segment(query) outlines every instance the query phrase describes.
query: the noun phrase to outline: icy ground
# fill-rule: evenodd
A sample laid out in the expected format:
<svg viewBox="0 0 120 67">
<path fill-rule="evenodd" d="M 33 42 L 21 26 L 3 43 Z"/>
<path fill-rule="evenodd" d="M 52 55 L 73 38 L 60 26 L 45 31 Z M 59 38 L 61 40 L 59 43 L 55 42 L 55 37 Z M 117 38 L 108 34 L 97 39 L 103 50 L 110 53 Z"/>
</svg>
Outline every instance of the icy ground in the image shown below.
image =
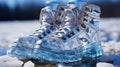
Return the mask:
<svg viewBox="0 0 120 67">
<path fill-rule="evenodd" d="M 16 58 L 12 57 L 6 55 L 6 49 L 13 44 L 14 40 L 21 36 L 26 36 L 32 33 L 37 29 L 39 28 L 39 22 L 38 20 L 35 20 L 31 21 L 1 21 L 0 24 L 0 67 L 23 67 L 21 66 L 26 67 L 32 67 L 36 66 L 30 61 L 29 61 L 25 63 L 24 63 Z M 103 50 L 105 55 L 102 57 L 102 61 L 107 61 L 111 60 L 113 61 L 112 65 L 111 63 L 107 63 L 101 62 L 97 63 L 96 67 L 120 67 L 120 18 L 103 18 L 102 20 L 101 18 L 100 27 L 100 32 L 101 30 L 100 35 L 101 35 L 100 38 L 102 40 L 102 44 Z M 59 67 L 64 67 L 61 65 L 56 65 Z M 53 67 L 51 66 L 47 65 L 49 66 L 47 67 Z"/>
</svg>

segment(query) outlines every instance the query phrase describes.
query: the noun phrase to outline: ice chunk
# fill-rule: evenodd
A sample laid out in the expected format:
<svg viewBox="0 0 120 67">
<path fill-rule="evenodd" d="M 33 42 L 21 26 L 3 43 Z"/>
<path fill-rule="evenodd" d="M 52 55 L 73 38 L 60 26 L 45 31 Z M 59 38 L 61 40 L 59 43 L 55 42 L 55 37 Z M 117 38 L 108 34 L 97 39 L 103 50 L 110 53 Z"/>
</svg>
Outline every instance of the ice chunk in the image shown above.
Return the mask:
<svg viewBox="0 0 120 67">
<path fill-rule="evenodd" d="M 30 61 L 29 61 L 25 63 L 23 67 L 34 67 L 34 63 L 33 63 Z"/>
<path fill-rule="evenodd" d="M 60 64 L 58 64 L 57 67 L 66 67 Z"/>
<path fill-rule="evenodd" d="M 98 62 L 100 63 L 97 63 L 96 67 L 114 67 L 114 65 L 109 63 L 102 62 Z"/>
</svg>

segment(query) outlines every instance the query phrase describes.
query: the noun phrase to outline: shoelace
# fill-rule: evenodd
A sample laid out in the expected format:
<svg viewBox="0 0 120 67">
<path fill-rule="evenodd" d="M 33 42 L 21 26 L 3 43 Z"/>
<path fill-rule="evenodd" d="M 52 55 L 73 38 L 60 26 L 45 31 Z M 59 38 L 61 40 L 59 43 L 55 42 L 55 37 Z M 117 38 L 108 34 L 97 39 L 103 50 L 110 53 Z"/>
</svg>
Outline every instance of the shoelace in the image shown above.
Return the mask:
<svg viewBox="0 0 120 67">
<path fill-rule="evenodd" d="M 70 22 L 68 21 L 73 19 L 74 18 L 66 16 L 65 20 L 68 20 L 65 22 L 65 26 L 64 24 L 63 29 L 61 29 L 57 32 L 55 32 L 57 33 L 52 36 L 54 37 L 58 37 L 64 40 L 65 40 L 71 37 L 76 34 L 80 31 L 80 28 L 78 26 L 77 28 L 73 27 L 72 26 Z M 79 12 L 78 11 L 77 12 L 78 8 L 75 8 L 75 11 L 73 8 L 72 12 L 75 16 L 73 17 L 77 16 Z M 90 30 L 85 27 L 87 25 L 83 26 L 85 25 L 81 26 L 82 27 L 87 30 Z M 88 37 L 89 37 L 89 35 L 88 36 L 86 31 L 84 31 Z M 76 9 L 77 9 L 77 10 L 76 11 Z M 76 20 L 76 22 L 77 22 L 77 21 Z M 75 22 L 74 21 L 74 23 L 75 23 Z M 89 39 L 90 39 L 91 38 L 89 38 Z"/>
<path fill-rule="evenodd" d="M 52 26 L 49 25 L 51 24 L 45 23 L 47 24 L 43 24 L 40 28 L 41 29 L 36 30 L 33 34 L 33 36 L 37 36 L 41 39 L 45 36 L 49 34 L 50 32 L 51 34 L 51 30 Z"/>
<path fill-rule="evenodd" d="M 72 27 L 71 22 L 68 22 L 73 19 L 75 18 L 71 17 L 65 16 L 65 19 L 64 20 L 66 21 L 65 24 L 62 29 L 61 29 L 54 34 L 53 33 L 53 37 L 57 37 L 62 39 L 65 40 L 71 37 L 79 32 L 80 30 L 81 29 Z M 70 12 L 74 15 L 74 13 L 78 14 L 77 13 L 75 10 L 73 13 L 70 9 Z M 76 16 L 74 16 L 74 17 L 75 17 Z"/>
<path fill-rule="evenodd" d="M 53 29 L 56 29 L 58 26 L 62 25 L 62 23 L 61 22 L 60 23 L 58 18 L 61 18 L 61 15 L 63 15 L 63 12 L 62 13 L 61 15 L 57 15 L 57 16 L 54 14 L 57 13 L 57 11 L 50 11 L 50 10 L 48 10 L 49 12 L 48 14 L 49 14 L 49 16 L 51 16 L 52 18 L 46 20 L 44 17 L 44 16 L 41 15 L 40 17 L 41 17 L 40 19 L 42 23 L 41 23 L 40 29 L 36 30 L 36 32 L 32 35 L 37 36 L 41 39 L 45 36 L 52 32 Z M 41 12 L 42 14 L 45 13 L 45 9 L 42 9 L 42 12 Z M 50 20 L 53 21 L 52 23 L 48 23 L 50 21 L 46 22 L 47 20 Z M 64 9 L 64 5 L 63 6 L 61 5 L 60 7 L 62 7 Z M 56 17 L 54 18 L 53 15 L 55 15 Z M 57 20 L 54 19 L 56 18 Z M 58 9 L 59 11 L 60 9 Z M 56 21 L 54 22 L 54 21 Z M 62 10 L 63 11 L 63 10 Z M 57 21 L 58 20 L 58 21 Z"/>
<path fill-rule="evenodd" d="M 54 23 L 49 23 L 49 21 L 47 21 L 48 19 L 46 21 L 46 17 L 42 15 L 41 17 L 40 15 L 41 19 L 40 17 L 41 24 L 40 28 L 34 32 L 31 36 L 36 36 L 40 38 L 41 39 L 45 36 L 49 34 L 49 32 L 50 34 L 53 29 L 53 26 L 52 26 Z M 42 9 L 41 15 L 42 14 L 44 14 L 45 13 L 45 9 Z M 52 17 L 54 16 L 51 16 L 51 13 L 47 13 L 50 15 L 50 17 Z M 49 20 L 51 20 L 53 22 L 52 19 L 53 18 L 49 18 Z"/>
</svg>

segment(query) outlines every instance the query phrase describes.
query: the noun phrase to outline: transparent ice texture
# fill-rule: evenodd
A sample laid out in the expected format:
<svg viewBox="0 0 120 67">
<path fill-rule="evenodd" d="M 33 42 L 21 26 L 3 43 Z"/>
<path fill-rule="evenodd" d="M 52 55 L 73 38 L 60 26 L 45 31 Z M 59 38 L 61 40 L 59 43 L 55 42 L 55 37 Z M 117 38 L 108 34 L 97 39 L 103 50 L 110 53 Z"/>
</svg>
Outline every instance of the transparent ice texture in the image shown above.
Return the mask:
<svg viewBox="0 0 120 67">
<path fill-rule="evenodd" d="M 12 54 L 28 58 L 32 58 L 41 60 L 45 60 L 55 62 L 73 62 L 78 61 L 82 59 L 82 57 L 87 57 L 91 58 L 98 57 L 102 55 L 102 51 L 101 44 L 99 40 L 99 9 L 97 12 L 96 9 L 92 9 L 89 11 L 85 13 L 88 13 L 88 16 L 83 17 L 89 21 L 84 22 L 84 26 L 80 26 L 78 22 L 76 22 L 76 17 L 78 13 L 73 14 L 74 12 L 78 12 L 80 11 L 76 10 L 72 12 L 71 11 L 71 10 L 67 12 L 63 18 L 65 18 L 65 25 L 60 29 L 56 32 L 55 32 L 49 36 L 45 38 L 38 44 L 36 44 L 39 40 L 30 38 L 30 41 L 28 38 L 29 43 L 29 45 L 26 45 L 26 42 L 28 41 L 22 40 L 22 43 L 20 39 L 17 42 L 18 45 L 13 47 L 11 51 L 11 55 Z M 30 45 L 30 44 L 35 43 L 35 45 Z M 25 46 L 20 46 L 23 45 Z"/>
<path fill-rule="evenodd" d="M 15 46 L 13 51 L 12 49 L 12 54 L 16 55 L 15 54 L 22 57 L 31 58 L 42 60 L 45 60 L 55 62 L 74 62 L 82 59 L 82 57 L 87 57 L 91 58 L 98 57 L 102 55 L 101 50 L 100 43 L 98 42 L 94 43 L 90 43 L 86 45 L 81 47 L 68 50 L 53 49 L 51 49 L 47 47 L 45 47 L 46 43 L 48 45 L 52 45 L 50 44 L 49 44 L 45 42 L 43 44 L 44 46 L 39 47 L 41 48 L 30 49 L 32 48 L 22 47 L 22 48 L 18 46 Z"/>
</svg>

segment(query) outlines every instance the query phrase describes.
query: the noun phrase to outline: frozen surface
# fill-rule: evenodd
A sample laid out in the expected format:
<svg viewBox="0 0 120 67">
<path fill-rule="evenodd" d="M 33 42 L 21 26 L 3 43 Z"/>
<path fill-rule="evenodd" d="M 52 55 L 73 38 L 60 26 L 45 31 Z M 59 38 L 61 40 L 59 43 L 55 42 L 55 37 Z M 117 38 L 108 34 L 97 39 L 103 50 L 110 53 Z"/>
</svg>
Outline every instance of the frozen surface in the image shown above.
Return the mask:
<svg viewBox="0 0 120 67">
<path fill-rule="evenodd" d="M 103 18 L 102 20 L 101 18 L 100 27 L 101 30 L 100 35 L 101 35 L 100 38 L 102 41 L 102 45 L 105 56 L 102 58 L 105 58 L 101 60 L 103 61 L 106 61 L 113 60 L 113 64 L 116 66 L 120 66 L 120 59 L 119 61 L 120 57 L 120 28 L 119 30 L 120 26 L 119 28 L 120 24 L 120 18 Z M 0 67 L 2 64 L 2 67 L 3 67 L 7 64 L 5 64 L 3 59 L 4 59 L 3 54 L 4 56 L 6 55 L 6 51 L 9 45 L 10 47 L 13 44 L 14 40 L 21 36 L 26 36 L 32 33 L 37 29 L 39 28 L 39 22 L 38 20 L 34 20 L 32 21 L 6 21 L 8 22 L 4 21 L 6 22 L 2 21 L 0 23 L 0 59 L 1 57 L 3 58 L 2 61 L 0 61 L 0 65 L 1 63 Z M 14 62 L 9 61 L 5 63 L 9 64 L 8 65 L 12 65 Z M 18 63 L 19 65 L 19 62 L 15 62 Z M 15 60 L 18 61 L 20 60 Z M 21 61 L 20 63 L 22 64 Z M 7 58 L 9 58 L 8 56 Z M 61 66 L 60 64 L 59 66 Z M 10 66 L 6 66 L 8 67 Z"/>
</svg>

